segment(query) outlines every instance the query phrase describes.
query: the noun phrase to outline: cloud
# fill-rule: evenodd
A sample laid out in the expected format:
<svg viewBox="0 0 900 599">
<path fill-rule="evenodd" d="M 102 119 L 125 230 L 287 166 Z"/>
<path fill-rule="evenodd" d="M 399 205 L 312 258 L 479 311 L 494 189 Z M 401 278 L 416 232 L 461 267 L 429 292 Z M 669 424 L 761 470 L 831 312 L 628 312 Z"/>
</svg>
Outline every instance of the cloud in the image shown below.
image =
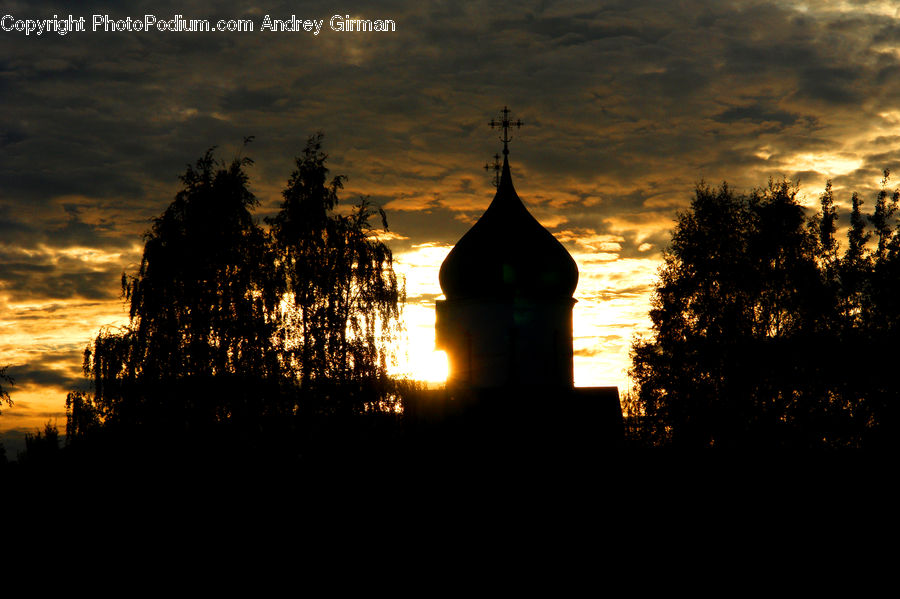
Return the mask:
<svg viewBox="0 0 900 599">
<path fill-rule="evenodd" d="M 9 369 L 9 374 L 16 380 L 16 388 L 29 386 L 52 387 L 65 393 L 72 390 L 86 386 L 86 380 L 80 372 L 73 372 L 69 369 L 63 368 L 53 368 L 39 364 L 12 365 Z"/>
<path fill-rule="evenodd" d="M 118 280 L 123 270 L 132 272 L 139 261 L 143 234 L 179 190 L 178 175 L 211 145 L 225 161 L 240 152 L 254 158 L 250 186 L 260 199 L 259 219 L 277 210 L 281 191 L 309 134 L 323 130 L 332 173 L 349 175 L 343 201 L 365 195 L 387 209 L 395 254 L 412 254 L 422 244 L 452 245 L 488 206 L 495 191 L 482 167 L 501 147 L 486 123 L 506 104 L 527 124 L 513 135 L 510 158 L 516 188 L 526 205 L 576 253 L 592 248 L 586 268 L 635 268 L 643 278 L 653 273 L 679 209 L 688 207 L 694 185 L 702 179 L 746 191 L 780 175 L 802 179 L 803 188 L 815 196 L 830 176 L 841 199 L 853 188 L 870 193 L 879 185 L 881 169 L 896 167 L 900 59 L 896 15 L 875 3 L 716 2 L 711 0 L 622 2 L 522 2 L 513 10 L 497 12 L 492 3 L 379 3 L 378 15 L 398 21 L 398 32 L 382 36 L 251 34 L 88 34 L 32 37 L 3 33 L 0 43 L 0 301 L 38 306 L 16 309 L 12 326 L 50 327 L 33 317 L 73 318 L 71 328 L 107 321 L 121 309 Z M 206 2 L 145 1 L 130 5 L 97 0 L 90 11 L 115 15 L 182 14 L 190 18 L 260 18 L 264 13 L 329 18 L 334 4 L 276 2 L 212 12 Z M 4 10 L 24 17 L 79 11 L 56 2 L 18 2 Z M 648 287 L 621 283 L 602 299 L 646 297 Z M 423 282 L 414 291 L 416 301 L 431 302 L 435 284 Z M 423 278 L 436 276 L 436 264 L 415 266 Z M 244 150 L 239 143 L 248 134 L 257 138 Z M 49 384 L 53 373 L 36 370 Z"/>
<path fill-rule="evenodd" d="M 108 300 L 117 297 L 120 292 L 117 284 L 122 275 L 121 253 L 114 253 L 112 261 L 97 261 L 97 255 L 102 256 L 103 252 L 86 250 L 78 248 L 68 252 L 64 249 L 41 246 L 33 250 L 0 243 L 0 260 L 3 264 L 3 270 L 0 276 L 0 290 L 6 293 L 9 301 L 78 299 L 89 300 Z"/>
</svg>

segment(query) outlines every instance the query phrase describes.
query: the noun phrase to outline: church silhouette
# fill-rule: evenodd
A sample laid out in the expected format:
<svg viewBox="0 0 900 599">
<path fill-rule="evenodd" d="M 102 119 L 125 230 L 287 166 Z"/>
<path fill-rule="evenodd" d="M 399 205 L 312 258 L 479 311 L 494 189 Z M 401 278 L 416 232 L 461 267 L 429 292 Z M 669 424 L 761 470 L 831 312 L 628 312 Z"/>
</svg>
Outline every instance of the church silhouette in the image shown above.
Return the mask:
<svg viewBox="0 0 900 599">
<path fill-rule="evenodd" d="M 573 387 L 572 297 L 578 282 L 578 269 L 570 254 L 528 211 L 513 187 L 508 158 L 508 135 L 504 134 L 504 158 L 496 195 L 487 210 L 450 252 L 440 270 L 440 284 L 446 299 L 436 303 L 436 341 L 438 348 L 447 351 L 450 369 L 448 384 L 480 389 L 527 385 L 561 389 Z"/>
<path fill-rule="evenodd" d="M 617 446 L 624 436 L 617 387 L 574 388 L 572 315 L 579 272 L 575 261 L 561 243 L 530 214 L 514 188 L 509 161 L 510 128 L 523 126 L 521 121 L 511 121 L 506 106 L 499 117 L 488 124 L 501 130 L 503 154 L 496 194 L 486 211 L 450 252 L 441 266 L 439 280 L 445 299 L 436 302 L 436 346 L 447 353 L 449 373 L 445 388 L 416 393 L 407 407 L 407 417 L 419 435 L 441 434 L 450 443 L 460 436 L 484 443 L 535 442 L 570 445 L 575 442 L 580 450 Z"/>
</svg>

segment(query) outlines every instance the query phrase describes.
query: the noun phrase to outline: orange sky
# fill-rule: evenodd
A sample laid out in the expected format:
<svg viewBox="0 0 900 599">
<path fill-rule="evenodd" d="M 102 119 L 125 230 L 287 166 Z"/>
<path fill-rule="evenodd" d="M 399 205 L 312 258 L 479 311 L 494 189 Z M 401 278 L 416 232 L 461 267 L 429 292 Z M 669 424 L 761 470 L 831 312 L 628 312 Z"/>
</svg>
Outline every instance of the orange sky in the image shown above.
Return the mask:
<svg viewBox="0 0 900 599">
<path fill-rule="evenodd" d="M 275 212 L 292 164 L 310 134 L 323 130 L 332 174 L 347 174 L 346 202 L 365 194 L 388 211 L 391 245 L 407 285 L 408 359 L 396 371 L 428 379 L 439 375 L 440 363 L 433 353 L 433 311 L 440 260 L 488 205 L 494 190 L 482 166 L 501 146 L 486 123 L 506 104 L 527 124 L 515 134 L 510 157 L 516 189 L 529 209 L 567 247 L 581 269 L 575 311 L 575 384 L 627 386 L 628 349 L 634 336 L 647 330 L 650 292 L 676 213 L 688 205 L 696 181 L 726 181 L 743 192 L 766 183 L 769 177 L 799 180 L 804 201 L 812 207 L 827 178 L 833 178 L 839 207 L 847 215 L 851 189 L 872 199 L 884 168 L 896 169 L 900 134 L 900 14 L 894 2 L 761 2 L 757 1 L 525 2 L 499 14 L 492 3 L 428 4 L 400 0 L 381 4 L 376 16 L 397 21 L 397 32 L 386 34 L 209 33 L 91 33 L 33 36 L 0 30 L 0 364 L 10 364 L 15 405 L 0 414 L 0 434 L 12 448 L 25 432 L 55 420 L 63 429 L 65 393 L 86 384 L 80 374 L 80 353 L 101 328 L 126 321 L 118 280 L 139 265 L 143 234 L 175 195 L 178 175 L 212 145 L 228 160 L 248 134 L 256 137 L 246 152 L 257 162 L 249 171 L 260 218 Z M 224 14 L 201 2 L 136 2 L 125 16 L 148 14 L 261 19 L 265 14 L 329 19 L 335 7 L 326 2 L 295 3 L 237 4 Z M 77 10 L 56 2 L 9 3 L 14 18 L 44 18 Z M 85 16 L 112 9 L 78 8 Z"/>
</svg>

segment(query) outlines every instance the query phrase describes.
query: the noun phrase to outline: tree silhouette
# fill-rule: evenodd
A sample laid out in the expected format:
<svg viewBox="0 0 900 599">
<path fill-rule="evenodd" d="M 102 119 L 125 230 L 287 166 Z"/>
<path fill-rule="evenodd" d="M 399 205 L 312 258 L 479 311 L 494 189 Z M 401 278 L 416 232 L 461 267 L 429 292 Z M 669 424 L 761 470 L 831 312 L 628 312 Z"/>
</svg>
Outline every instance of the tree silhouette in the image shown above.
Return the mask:
<svg viewBox="0 0 900 599">
<path fill-rule="evenodd" d="M 391 357 L 391 345 L 395 340 L 404 295 L 393 269 L 392 252 L 378 237 L 369 220 L 376 214 L 365 197 L 348 213 L 340 214 L 335 211 L 345 176 L 337 176 L 328 181 L 327 155 L 321 151 L 323 137 L 320 133 L 310 137 L 283 194 L 284 199 L 279 213 L 269 220 L 286 291 L 283 335 L 286 361 L 306 392 L 328 386 L 340 386 L 343 390 L 334 396 L 333 407 L 353 411 L 370 408 L 387 399 L 387 370 Z M 336 399 L 351 399 L 353 387 L 364 393 L 345 406 Z M 382 226 L 387 231 L 386 215 L 379 209 Z"/>
<path fill-rule="evenodd" d="M 15 384 L 13 378 L 7 374 L 8 365 L 0 369 L 0 407 L 5 403 L 8 407 L 12 405 L 12 401 L 9 394 L 9 387 L 11 387 Z M 8 386 L 4 387 L 4 382 Z"/>
<path fill-rule="evenodd" d="M 26 465 L 35 466 L 53 464 L 58 457 L 59 453 L 59 433 L 56 426 L 49 422 L 45 424 L 43 431 L 38 430 L 33 433 L 26 433 L 25 438 L 25 451 L 18 454 L 17 459 L 20 465 Z"/>
<path fill-rule="evenodd" d="M 123 290 L 129 302 L 135 354 L 132 358 L 146 375 L 152 377 L 228 375 L 252 371 L 262 376 L 278 376 L 280 363 L 270 344 L 276 323 L 271 320 L 280 299 L 265 232 L 256 225 L 249 210 L 258 202 L 247 188 L 248 178 L 242 167 L 253 163 L 249 159 L 235 160 L 227 167 L 214 161 L 211 150 L 181 177 L 184 187 L 163 215 L 155 220 L 152 232 L 147 237 L 140 270 L 135 277 L 123 279 Z"/>
<path fill-rule="evenodd" d="M 142 263 L 135 277 L 122 276 L 123 295 L 130 305 L 130 323 L 120 331 L 103 330 L 85 351 L 84 370 L 93 383 L 93 396 L 77 393 L 69 394 L 69 435 L 76 438 L 101 422 L 108 426 L 146 427 L 195 432 L 224 421 L 246 428 L 258 426 L 261 416 L 284 409 L 268 393 L 281 383 L 283 371 L 274 338 L 278 325 L 280 288 L 266 234 L 254 221 L 250 209 L 258 203 L 247 187 L 248 179 L 244 169 L 253 162 L 237 158 L 229 164 L 216 161 L 211 149 L 180 177 L 183 187 L 146 236 Z"/>
<path fill-rule="evenodd" d="M 67 434 L 71 443 L 116 431 L 130 437 L 167 436 L 207 443 L 210 438 L 281 444 L 298 427 L 297 418 L 326 406 L 354 413 L 390 408 L 391 386 L 387 378 L 390 339 L 397 329 L 402 294 L 393 271 L 391 252 L 368 223 L 374 211 L 364 199 L 349 214 L 334 213 L 343 176 L 328 180 L 320 134 L 310 139 L 284 192 L 284 202 L 268 233 L 256 223 L 250 211 L 258 202 L 248 188 L 248 158 L 237 158 L 228 164 L 216 160 L 211 149 L 181 176 L 182 188 L 146 236 L 142 262 L 135 276 L 122 276 L 122 291 L 130 309 L 129 325 L 117 330 L 103 329 L 85 351 L 84 369 L 92 384 L 92 393 L 76 391 L 67 396 Z"/>
<path fill-rule="evenodd" d="M 877 327 L 868 315 L 873 291 L 872 260 L 867 247 L 868 236 L 858 196 L 854 195 L 847 251 L 840 259 L 834 235 L 837 215 L 830 183 L 821 197 L 821 212 L 808 219 L 796 198 L 796 190 L 786 182 L 770 184 L 746 196 L 737 196 L 724 184 L 717 191 L 700 184 L 689 211 L 680 215 L 662 268 L 651 308 L 652 337 L 633 343 L 631 373 L 637 384 L 637 403 L 657 441 L 668 441 L 680 446 L 769 447 L 845 446 L 863 443 L 870 430 L 889 427 L 884 407 L 896 393 L 883 385 L 884 377 L 871 377 L 863 384 L 859 375 L 881 359 L 864 349 Z M 886 269 L 898 252 L 891 253 L 891 209 L 886 205 L 876 210 L 874 220 L 885 249 L 876 252 L 876 263 Z M 887 323 L 887 314 L 881 314 L 877 325 Z"/>
<path fill-rule="evenodd" d="M 14 379 L 6 373 L 8 366 L 0 367 L 0 407 L 5 403 L 8 406 L 12 406 L 12 401 L 9 394 L 9 387 L 14 386 Z M 7 462 L 5 446 L 0 441 L 0 467 L 4 466 Z M 4 387 L 3 383 L 6 383 L 7 387 Z"/>
</svg>

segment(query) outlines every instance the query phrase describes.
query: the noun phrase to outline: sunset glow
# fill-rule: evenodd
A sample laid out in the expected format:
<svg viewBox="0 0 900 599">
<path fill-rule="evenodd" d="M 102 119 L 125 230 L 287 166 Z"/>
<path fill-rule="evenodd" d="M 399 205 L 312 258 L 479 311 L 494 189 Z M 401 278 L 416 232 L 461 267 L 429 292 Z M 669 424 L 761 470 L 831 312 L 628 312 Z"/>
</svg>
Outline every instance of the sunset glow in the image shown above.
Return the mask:
<svg viewBox="0 0 900 599">
<path fill-rule="evenodd" d="M 146 233 L 182 187 L 178 176 L 211 146 L 218 158 L 250 157 L 249 186 L 259 202 L 253 213 L 261 227 L 279 210 L 283 190 L 309 135 L 322 130 L 330 175 L 346 175 L 337 209 L 347 212 L 361 196 L 386 211 L 390 231 L 377 234 L 393 251 L 396 272 L 405 284 L 404 328 L 391 374 L 437 384 L 447 377 L 447 357 L 435 349 L 435 301 L 443 297 L 437 273 L 448 252 L 488 207 L 495 190 L 484 166 L 503 146 L 487 122 L 507 103 L 525 123 L 509 144 L 514 186 L 530 212 L 565 246 L 580 268 L 574 316 L 575 385 L 628 388 L 629 351 L 634 338 L 649 333 L 652 291 L 673 226 L 700 181 L 744 192 L 782 178 L 799 181 L 802 204 L 813 211 L 827 179 L 833 181 L 841 229 L 847 227 L 850 191 L 858 191 L 869 208 L 885 168 L 900 173 L 898 7 L 890 1 L 736 2 L 655 0 L 598 7 L 591 3 L 525 3 L 508 12 L 482 2 L 442 6 L 398 1 L 382 14 L 352 14 L 353 19 L 391 19 L 395 32 L 334 32 L 327 27 L 335 6 L 313 3 L 308 18 L 326 19 L 321 34 L 278 32 L 89 32 L 39 36 L 0 30 L 2 108 L 0 138 L 0 366 L 10 365 L 14 407 L 1 409 L 0 432 L 11 447 L 49 420 L 65 423 L 65 394 L 89 387 L 81 372 L 83 350 L 101 329 L 128 323 L 120 278 L 139 269 Z M 273 6 L 243 8 L 215 19 L 290 18 L 293 5 L 276 1 Z M 140 10 L 207 19 L 204 3 L 158 1 Z M 15 6 L 15 19 L 50 18 L 59 7 L 42 1 Z"/>
</svg>

